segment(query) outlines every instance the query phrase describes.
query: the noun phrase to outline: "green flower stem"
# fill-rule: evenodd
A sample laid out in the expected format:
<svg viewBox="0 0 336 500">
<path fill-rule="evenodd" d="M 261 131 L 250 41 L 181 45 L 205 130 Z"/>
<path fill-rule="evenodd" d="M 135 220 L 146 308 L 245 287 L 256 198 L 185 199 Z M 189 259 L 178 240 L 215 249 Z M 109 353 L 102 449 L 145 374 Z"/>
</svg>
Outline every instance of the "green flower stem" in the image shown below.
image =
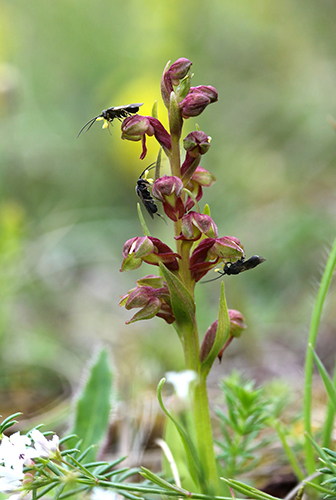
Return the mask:
<svg viewBox="0 0 336 500">
<path fill-rule="evenodd" d="M 185 285 L 193 297 L 194 295 L 194 281 L 191 276 L 191 273 L 189 268 L 189 264 L 190 250 L 192 246 L 192 242 L 185 241 L 181 241 L 179 247 L 178 252 L 181 256 L 180 270 L 181 269 L 182 280 Z"/>
<path fill-rule="evenodd" d="M 313 310 L 311 320 L 309 336 L 307 345 L 311 345 L 313 349 L 307 348 L 305 367 L 305 379 L 303 405 L 304 427 L 306 434 L 310 435 L 312 434 L 311 423 L 312 401 L 312 387 L 313 373 L 314 357 L 313 350 L 315 347 L 322 311 L 326 296 L 336 264 L 336 238 L 335 240 L 327 262 Z M 306 438 L 306 468 L 309 475 L 316 471 L 316 466 L 314 458 L 314 451 L 310 441 Z"/>
<path fill-rule="evenodd" d="M 215 494 L 219 492 L 219 478 L 216 464 L 209 407 L 206 384 L 206 375 L 201 373 L 201 366 L 199 356 L 200 351 L 197 324 L 195 319 L 194 324 L 184 328 L 181 334 L 186 368 L 194 371 L 198 374 L 198 379 L 193 388 L 192 401 L 192 410 L 196 436 L 198 454 L 207 484 L 210 486 L 211 493 Z M 170 162 L 172 175 L 181 178 L 180 140 L 182 128 L 182 120 L 175 95 L 172 91 L 170 98 L 170 107 L 169 120 L 171 140 L 171 151 Z M 180 265 L 180 279 L 194 298 L 194 282 L 192 279 L 189 267 L 190 251 L 192 244 L 180 241 L 176 241 L 177 251 L 181 256 Z M 174 224 L 175 237 L 179 235 L 181 231 L 181 220 L 177 220 Z"/>
<path fill-rule="evenodd" d="M 172 175 L 181 178 L 180 157 L 180 137 L 172 134 L 171 137 L 171 171 Z"/>
<path fill-rule="evenodd" d="M 219 493 L 219 477 L 215 457 L 212 430 L 206 384 L 206 378 L 200 374 L 199 379 L 194 386 L 193 399 L 193 404 L 194 422 L 196 434 L 198 452 L 202 463 L 207 482 L 214 495 Z"/>
</svg>

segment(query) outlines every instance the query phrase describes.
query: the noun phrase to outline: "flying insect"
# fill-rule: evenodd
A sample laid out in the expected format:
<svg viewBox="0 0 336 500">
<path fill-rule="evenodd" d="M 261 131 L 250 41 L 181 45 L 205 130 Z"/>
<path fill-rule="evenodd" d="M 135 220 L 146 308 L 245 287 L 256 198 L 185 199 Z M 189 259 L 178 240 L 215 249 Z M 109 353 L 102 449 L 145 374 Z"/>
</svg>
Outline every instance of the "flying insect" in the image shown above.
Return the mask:
<svg viewBox="0 0 336 500">
<path fill-rule="evenodd" d="M 254 268 L 265 261 L 266 259 L 257 255 L 253 255 L 247 260 L 243 257 L 235 262 L 227 262 L 223 267 L 223 269 L 218 271 L 219 276 L 211 280 L 203 281 L 205 283 L 213 281 L 225 275 L 237 275 L 243 272 Z"/>
<path fill-rule="evenodd" d="M 142 172 L 137 181 L 137 184 L 135 189 L 137 194 L 140 198 L 145 208 L 153 220 L 155 214 L 162 217 L 158 212 L 158 208 L 151 194 L 148 189 L 151 184 L 148 180 L 143 177 L 146 172 L 154 168 L 155 168 L 156 162 L 150 165 Z"/>
<path fill-rule="evenodd" d="M 114 118 L 115 119 L 121 120 L 129 116 L 138 112 L 140 107 L 144 103 L 136 103 L 134 104 L 130 104 L 122 106 L 111 107 L 104 110 L 98 115 L 88 121 L 80 130 L 77 136 L 77 139 L 84 130 L 88 131 L 97 120 L 102 119 L 106 121 L 108 127 L 108 124 L 113 122 Z"/>
</svg>

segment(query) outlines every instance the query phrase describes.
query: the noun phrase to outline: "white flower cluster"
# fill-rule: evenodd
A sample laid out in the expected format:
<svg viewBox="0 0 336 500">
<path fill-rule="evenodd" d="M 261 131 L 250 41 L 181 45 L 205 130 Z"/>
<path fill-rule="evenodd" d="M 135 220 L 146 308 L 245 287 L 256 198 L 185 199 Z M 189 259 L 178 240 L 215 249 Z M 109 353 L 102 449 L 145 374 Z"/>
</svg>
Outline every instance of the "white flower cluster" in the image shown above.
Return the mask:
<svg viewBox="0 0 336 500">
<path fill-rule="evenodd" d="M 15 500 L 29 497 L 29 483 L 34 479 L 30 473 L 24 474 L 23 469 L 24 466 L 30 466 L 34 465 L 33 459 L 38 457 L 45 458 L 56 458 L 59 454 L 59 437 L 55 434 L 51 440 L 48 440 L 39 430 L 35 429 L 30 432 L 30 438 L 26 435 L 20 435 L 20 431 L 15 433 L 9 437 L 3 435 L 0 445 L 0 492 L 10 494 L 10 500 Z"/>
</svg>

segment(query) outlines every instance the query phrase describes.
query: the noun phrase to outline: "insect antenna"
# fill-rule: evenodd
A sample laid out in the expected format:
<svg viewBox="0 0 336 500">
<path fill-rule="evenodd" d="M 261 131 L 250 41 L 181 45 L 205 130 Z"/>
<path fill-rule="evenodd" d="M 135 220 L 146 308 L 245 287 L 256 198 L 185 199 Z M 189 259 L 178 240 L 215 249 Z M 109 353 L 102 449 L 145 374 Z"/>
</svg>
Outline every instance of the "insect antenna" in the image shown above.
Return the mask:
<svg viewBox="0 0 336 500">
<path fill-rule="evenodd" d="M 218 269 L 214 271 L 220 273 L 218 274 L 220 275 L 215 278 L 208 280 L 203 281 L 200 283 L 204 284 L 207 283 L 212 282 L 219 279 L 225 275 L 225 272 L 219 269 Z"/>
<path fill-rule="evenodd" d="M 156 165 L 156 162 L 154 162 L 151 164 L 147 167 L 146 167 L 139 177 L 140 180 L 141 178 L 142 180 L 143 176 L 147 170 L 148 170 L 148 171 L 153 169 Z"/>
<path fill-rule="evenodd" d="M 80 134 L 84 131 L 84 130 L 88 125 L 86 132 L 90 129 L 97 119 L 103 115 L 100 114 L 93 118 L 88 121 L 80 130 L 76 138 L 78 138 Z"/>
</svg>

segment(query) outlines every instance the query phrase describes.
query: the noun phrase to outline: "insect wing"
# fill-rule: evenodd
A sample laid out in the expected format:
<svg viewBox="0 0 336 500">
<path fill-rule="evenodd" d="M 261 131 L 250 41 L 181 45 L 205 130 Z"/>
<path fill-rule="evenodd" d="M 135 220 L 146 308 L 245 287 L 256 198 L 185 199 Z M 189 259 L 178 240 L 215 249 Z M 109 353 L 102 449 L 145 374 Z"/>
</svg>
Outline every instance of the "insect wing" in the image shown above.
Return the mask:
<svg viewBox="0 0 336 500">
<path fill-rule="evenodd" d="M 257 255 L 252 255 L 248 260 L 244 262 L 244 271 L 252 269 L 260 264 L 266 260 L 266 259 Z"/>
<path fill-rule="evenodd" d="M 135 104 L 130 104 L 122 106 L 118 106 L 110 108 L 109 107 L 107 111 L 112 110 L 118 111 L 123 110 L 127 112 L 128 113 L 136 113 L 140 110 L 138 109 L 145 103 L 133 103 Z"/>
</svg>

